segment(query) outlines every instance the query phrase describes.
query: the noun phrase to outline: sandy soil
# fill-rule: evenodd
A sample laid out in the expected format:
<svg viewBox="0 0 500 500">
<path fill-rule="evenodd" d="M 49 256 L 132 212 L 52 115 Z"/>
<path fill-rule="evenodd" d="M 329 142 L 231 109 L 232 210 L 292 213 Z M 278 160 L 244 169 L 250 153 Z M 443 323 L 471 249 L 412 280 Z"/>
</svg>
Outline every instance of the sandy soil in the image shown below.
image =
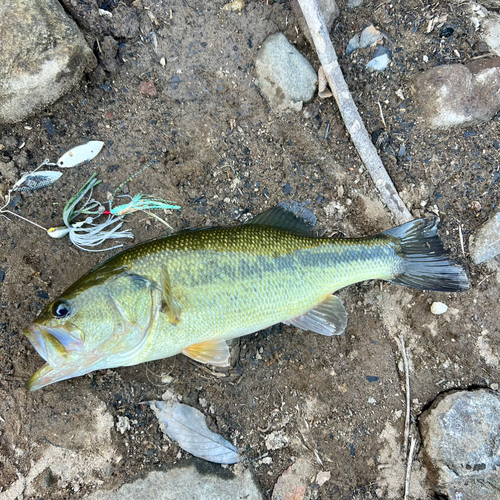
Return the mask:
<svg viewBox="0 0 500 500">
<path fill-rule="evenodd" d="M 143 473 L 183 460 L 189 455 L 164 439 L 154 416 L 141 402 L 160 398 L 168 388 L 208 415 L 211 426 L 253 457 L 268 456 L 251 464 L 267 499 L 278 477 L 299 457 L 308 457 L 317 471 L 331 471 L 331 479 L 321 486 L 310 484 L 305 498 L 340 499 L 401 498 L 404 481 L 403 442 L 405 398 L 401 356 L 395 338 L 405 336 L 411 369 L 412 413 L 414 420 L 442 392 L 458 388 L 488 387 L 499 382 L 499 277 L 496 264 L 469 267 L 474 288 L 463 294 L 425 293 L 379 282 L 362 283 L 339 292 L 349 314 L 347 333 L 334 339 L 279 325 L 235 342 L 232 367 L 220 377 L 212 376 L 182 356 L 128 368 L 98 372 L 27 394 L 23 383 L 43 362 L 20 331 L 37 313 L 82 274 L 111 254 L 79 252 L 67 239 L 52 240 L 40 230 L 19 220 L 0 220 L 0 268 L 4 273 L 0 294 L 0 499 L 24 492 L 24 498 L 79 498 L 99 487 L 111 488 Z M 81 27 L 99 59 L 98 68 L 73 91 L 41 115 L 14 126 L 0 128 L 0 162 L 14 161 L 20 174 L 88 139 L 105 141 L 104 151 L 90 164 L 66 171 L 55 187 L 14 198 L 12 209 L 46 227 L 61 225 L 61 207 L 94 171 L 103 181 L 94 194 L 101 200 L 154 157 L 159 161 L 127 185 L 131 193 L 144 192 L 177 202 L 183 210 L 167 217 L 174 229 L 235 224 L 284 200 L 304 201 L 317 216 L 321 234 L 370 235 L 393 225 L 347 136 L 334 101 L 315 99 L 320 113 L 307 120 L 300 112 L 275 117 L 255 86 L 254 59 L 259 46 L 269 34 L 281 30 L 317 68 L 317 57 L 300 31 L 289 4 L 249 1 L 241 13 L 222 10 L 225 1 L 97 1 L 117 19 L 111 28 L 87 22 L 94 3 L 65 1 L 67 9 Z M 371 22 L 388 33 L 394 61 L 385 72 L 374 74 L 363 70 L 374 49 L 363 49 L 339 61 L 370 134 L 383 129 L 378 103 L 382 106 L 390 143 L 381 149 L 381 157 L 414 217 L 439 213 L 442 238 L 455 255 L 462 258 L 458 228 L 462 227 L 466 254 L 468 237 L 499 204 L 499 116 L 486 125 L 447 132 L 427 132 L 418 122 L 411 95 L 410 78 L 414 73 L 439 64 L 463 62 L 482 54 L 480 40 L 466 13 L 467 6 L 448 2 L 429 4 L 411 0 L 400 3 L 381 2 L 351 11 L 340 1 L 341 14 L 330 33 L 338 54 L 343 54 L 350 38 Z M 126 221 L 139 242 L 165 235 L 164 225 L 136 214 Z M 413 498 L 432 498 L 428 482 L 417 459 L 412 487 Z M 450 309 L 444 316 L 432 316 L 429 306 L 435 299 L 446 303 Z M 113 427 L 120 415 L 129 417 L 132 429 L 122 434 Z M 150 98 L 139 90 L 142 81 L 153 81 L 158 95 Z M 279 449 L 267 450 L 273 431 L 285 437 Z M 428 20 L 445 15 L 446 24 L 426 33 Z M 438 36 L 446 25 L 455 28 L 452 38 Z M 162 384 L 161 375 L 168 373 L 173 379 L 169 386 Z M 4 176 L 0 187 L 4 195 L 9 184 Z M 471 207 L 476 200 L 483 208 L 477 213 Z M 323 464 L 319 464 L 311 451 L 314 447 Z M 407 152 L 398 157 L 402 144 Z"/>
</svg>

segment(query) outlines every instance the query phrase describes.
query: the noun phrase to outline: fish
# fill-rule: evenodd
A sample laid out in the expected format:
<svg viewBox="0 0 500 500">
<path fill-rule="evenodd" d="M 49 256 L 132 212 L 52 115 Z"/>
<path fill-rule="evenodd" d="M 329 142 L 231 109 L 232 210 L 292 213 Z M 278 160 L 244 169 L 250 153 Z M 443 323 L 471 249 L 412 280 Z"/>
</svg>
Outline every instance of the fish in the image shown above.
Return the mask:
<svg viewBox="0 0 500 500">
<path fill-rule="evenodd" d="M 347 325 L 347 315 L 342 300 L 333 293 L 351 284 L 367 280 L 379 279 L 418 289 L 451 292 L 466 290 L 471 286 L 466 270 L 450 258 L 437 234 L 437 220 L 433 218 L 416 219 L 372 237 L 356 238 L 329 238 L 316 236 L 303 208 L 295 204 L 281 203 L 241 225 L 186 230 L 127 249 L 100 264 L 79 279 L 43 310 L 33 323 L 22 331 L 46 363 L 27 382 L 27 388 L 32 391 L 48 385 L 97 370 L 128 366 L 169 357 L 181 353 L 199 362 L 217 366 L 229 366 L 230 350 L 226 341 L 256 332 L 280 322 L 327 336 L 343 334 Z"/>
</svg>

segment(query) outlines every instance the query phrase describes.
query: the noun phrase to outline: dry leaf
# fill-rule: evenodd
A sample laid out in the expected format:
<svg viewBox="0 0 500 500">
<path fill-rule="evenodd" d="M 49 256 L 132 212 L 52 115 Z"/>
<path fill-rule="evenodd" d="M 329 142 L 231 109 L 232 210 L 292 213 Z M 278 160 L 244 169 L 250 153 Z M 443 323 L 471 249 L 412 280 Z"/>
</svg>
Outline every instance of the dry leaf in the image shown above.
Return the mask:
<svg viewBox="0 0 500 500">
<path fill-rule="evenodd" d="M 213 462 L 223 464 L 233 464 L 241 460 L 241 456 L 237 448 L 231 443 L 218 434 L 214 433 L 207 428 L 205 416 L 195 408 L 177 402 L 169 403 L 162 401 L 150 401 L 149 405 L 158 418 L 161 430 L 184 450 L 197 457 Z"/>
<path fill-rule="evenodd" d="M 318 94 L 320 98 L 327 98 L 332 96 L 333 95 L 328 86 L 328 83 L 323 67 L 321 66 L 318 71 Z"/>
</svg>

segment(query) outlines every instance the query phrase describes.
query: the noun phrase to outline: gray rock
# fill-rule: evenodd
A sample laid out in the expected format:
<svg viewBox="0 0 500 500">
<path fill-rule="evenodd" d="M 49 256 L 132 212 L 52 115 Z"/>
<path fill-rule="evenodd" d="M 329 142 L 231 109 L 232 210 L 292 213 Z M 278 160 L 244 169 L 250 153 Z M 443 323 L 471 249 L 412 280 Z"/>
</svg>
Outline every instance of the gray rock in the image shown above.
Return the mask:
<svg viewBox="0 0 500 500">
<path fill-rule="evenodd" d="M 113 36 L 117 38 L 126 38 L 130 39 L 136 37 L 139 33 L 140 28 L 139 25 L 139 19 L 135 8 L 126 6 L 123 2 L 119 2 L 117 7 L 112 12 L 113 17 L 112 30 Z"/>
<path fill-rule="evenodd" d="M 326 24 L 328 31 L 331 29 L 335 20 L 339 16 L 340 10 L 335 0 L 318 0 L 318 5 Z M 309 28 L 302 13 L 298 0 L 292 0 L 290 4 L 297 20 L 300 29 L 304 34 L 313 48 L 314 45 Z"/>
<path fill-rule="evenodd" d="M 198 467 L 194 465 L 195 461 L 190 460 L 190 465 L 179 465 L 166 471 L 152 471 L 145 477 L 123 485 L 116 490 L 100 490 L 84 497 L 85 500 L 186 500 L 262 500 L 263 497 L 250 470 L 245 468 L 237 475 L 228 470 L 202 461 L 197 461 Z"/>
<path fill-rule="evenodd" d="M 24 119 L 56 101 L 79 82 L 84 73 L 92 69 L 96 63 L 92 50 L 86 45 L 85 40 L 75 24 L 66 14 L 57 0 L 3 0 L 0 9 L 0 123 L 14 123 Z"/>
<path fill-rule="evenodd" d="M 317 83 L 317 74 L 305 57 L 298 52 L 296 48 L 291 45 L 283 33 L 277 33 L 268 37 L 262 45 L 256 57 L 256 66 L 257 82 L 262 92 L 268 101 L 272 109 L 277 112 L 283 111 L 287 109 L 298 109 L 297 103 L 310 101 L 314 95 Z"/>
<path fill-rule="evenodd" d="M 356 33 L 350 40 L 347 46 L 345 53 L 347 55 L 351 54 L 351 53 L 360 48 L 360 36 Z"/>
<path fill-rule="evenodd" d="M 366 69 L 370 71 L 382 71 L 387 68 L 391 60 L 390 55 L 390 50 L 383 46 L 378 46 L 375 52 L 373 57 L 366 66 Z"/>
<path fill-rule="evenodd" d="M 99 39 L 104 35 L 112 35 L 112 29 L 114 20 L 109 11 L 104 12 L 99 6 L 96 0 L 59 0 L 65 9 L 73 19 L 77 19 L 80 26 L 85 30 L 90 32 Z M 111 10 L 116 2 L 107 2 L 107 8 Z M 101 0 L 99 3 L 102 4 Z"/>
<path fill-rule="evenodd" d="M 472 262 L 476 265 L 491 260 L 500 254 L 500 212 L 491 217 L 488 221 L 477 229 L 469 239 L 469 250 Z"/>
<path fill-rule="evenodd" d="M 348 0 L 347 4 L 347 8 L 349 9 L 353 9 L 361 6 L 363 2 L 363 0 Z"/>
<path fill-rule="evenodd" d="M 310 460 L 302 457 L 300 458 L 279 477 L 273 489 L 271 500 L 287 500 L 291 499 L 296 500 L 302 500 L 305 495 L 307 487 L 310 484 L 315 472 Z"/>
<path fill-rule="evenodd" d="M 482 25 L 483 31 L 482 36 L 484 41 L 488 46 L 490 51 L 496 55 L 500 57 L 500 15 L 490 12 L 487 17 L 483 20 Z"/>
<path fill-rule="evenodd" d="M 500 484 L 500 395 L 491 391 L 482 389 L 474 391 L 463 391 L 452 393 L 438 400 L 420 418 L 420 428 L 423 440 L 425 463 L 429 464 L 429 477 L 433 480 L 435 492 L 451 500 L 493 500 L 499 498 Z"/>
<path fill-rule="evenodd" d="M 369 47 L 375 44 L 383 38 L 383 34 L 372 25 L 370 25 L 364 29 L 361 33 L 360 38 L 360 48 L 364 48 Z"/>
<path fill-rule="evenodd" d="M 355 34 L 351 39 L 346 49 L 346 55 L 348 55 L 354 51 L 360 48 L 365 48 L 375 44 L 383 38 L 383 34 L 372 25 L 370 25 L 361 32 L 361 35 Z"/>
<path fill-rule="evenodd" d="M 433 129 L 448 128 L 455 126 L 482 122 L 490 120 L 500 109 L 500 58 L 493 58 L 488 60 L 480 60 L 464 65 L 458 64 L 438 66 L 419 74 L 413 79 L 412 86 L 415 93 L 416 101 L 420 116 L 428 127 Z"/>
<path fill-rule="evenodd" d="M 117 54 L 119 46 L 118 42 L 113 37 L 109 36 L 105 36 L 101 43 L 101 52 L 102 62 L 106 70 L 111 73 L 116 73 L 118 70 L 118 65 L 116 59 Z"/>
<path fill-rule="evenodd" d="M 481 0 L 477 3 L 479 3 L 488 9 L 495 10 L 500 10 L 500 0 Z"/>
</svg>

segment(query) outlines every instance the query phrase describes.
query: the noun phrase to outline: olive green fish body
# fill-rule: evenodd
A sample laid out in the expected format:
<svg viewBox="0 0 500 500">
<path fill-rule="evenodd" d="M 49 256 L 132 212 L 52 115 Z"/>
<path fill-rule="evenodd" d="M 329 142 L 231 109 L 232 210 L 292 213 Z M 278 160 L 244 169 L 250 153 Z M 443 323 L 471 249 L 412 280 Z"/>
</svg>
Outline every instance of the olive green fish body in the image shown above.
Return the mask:
<svg viewBox="0 0 500 500">
<path fill-rule="evenodd" d="M 462 269 L 449 262 L 436 241 L 435 224 L 413 222 L 411 226 L 404 225 L 372 238 L 350 239 L 316 238 L 280 227 L 252 224 L 229 228 L 212 228 L 183 232 L 129 249 L 102 264 L 81 278 L 43 312 L 32 327 L 24 331 L 48 364 L 29 380 L 29 387 L 33 389 L 96 369 L 130 365 L 183 353 L 199 361 L 222 365 L 227 364 L 228 350 L 224 340 L 250 334 L 280 322 L 284 322 L 327 335 L 342 333 L 347 321 L 347 316 L 340 300 L 330 294 L 350 284 L 370 279 L 382 279 L 421 288 L 430 284 L 435 289 L 456 290 L 466 288 L 468 281 Z"/>
<path fill-rule="evenodd" d="M 221 228 L 190 231 L 141 245 L 125 252 L 105 265 L 117 269 L 126 268 L 128 272 L 145 277 L 157 284 L 161 283 L 162 269 L 167 269 L 172 281 L 172 295 L 180 302 L 181 319 L 175 326 L 170 322 L 167 314 L 160 311 L 155 327 L 151 333 L 151 341 L 139 355 L 138 362 L 166 357 L 180 352 L 187 346 L 215 338 L 228 339 L 248 334 L 303 314 L 321 302 L 325 296 L 349 284 L 369 279 L 392 279 L 402 259 L 396 255 L 394 242 L 387 236 L 357 240 L 342 239 L 337 240 L 306 237 L 284 230 L 270 227 L 249 225 L 232 228 Z M 129 303 L 134 301 L 134 295 L 130 294 Z"/>
</svg>

